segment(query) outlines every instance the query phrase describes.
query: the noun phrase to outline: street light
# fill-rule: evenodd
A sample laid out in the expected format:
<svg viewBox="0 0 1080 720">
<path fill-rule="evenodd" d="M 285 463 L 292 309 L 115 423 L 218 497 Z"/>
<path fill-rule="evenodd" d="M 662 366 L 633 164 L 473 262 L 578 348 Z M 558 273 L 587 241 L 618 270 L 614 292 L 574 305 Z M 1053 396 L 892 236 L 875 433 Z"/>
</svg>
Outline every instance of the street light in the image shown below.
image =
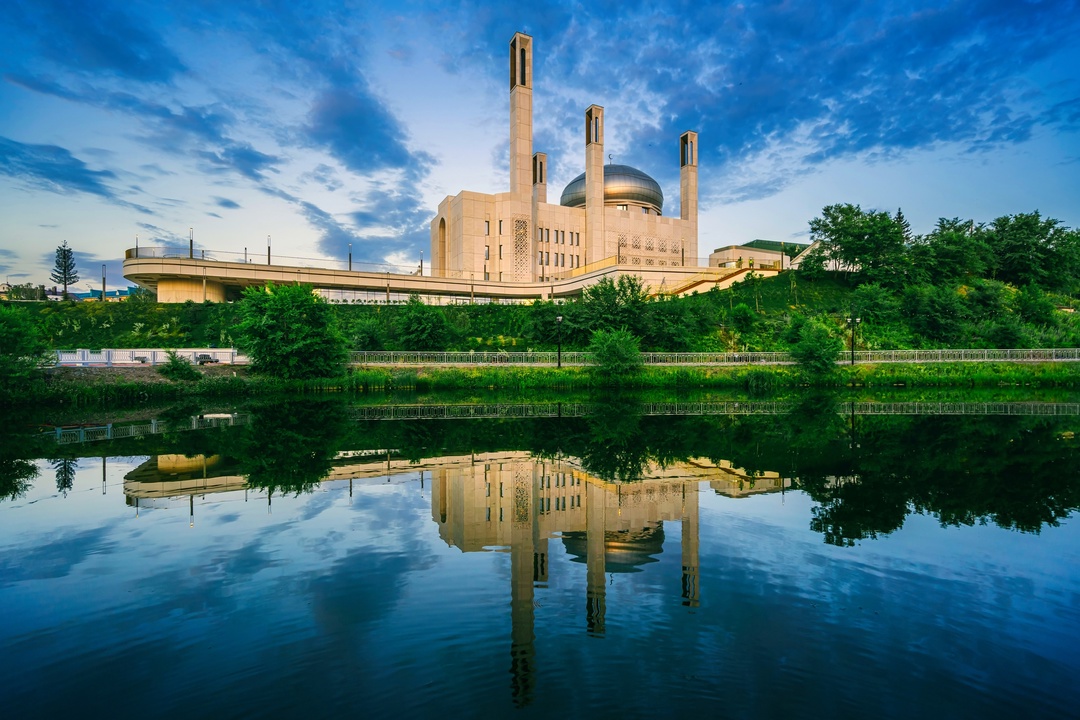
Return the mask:
<svg viewBox="0 0 1080 720">
<path fill-rule="evenodd" d="M 351 273 L 352 269 L 352 243 L 348 243 L 348 269 Z"/>
<path fill-rule="evenodd" d="M 271 237 L 268 233 L 267 238 L 267 262 L 268 266 L 271 265 Z"/>
<path fill-rule="evenodd" d="M 561 369 L 561 325 L 563 320 L 563 316 L 557 316 L 556 318 L 558 334 L 557 332 L 557 368 Z"/>
<path fill-rule="evenodd" d="M 850 365 L 854 365 L 855 353 L 855 345 L 856 329 L 859 323 L 861 323 L 861 318 L 855 317 L 848 317 L 847 321 L 851 329 Z"/>
<path fill-rule="evenodd" d="M 102 302 L 105 302 L 106 288 L 106 266 L 104 263 L 102 266 Z"/>
</svg>

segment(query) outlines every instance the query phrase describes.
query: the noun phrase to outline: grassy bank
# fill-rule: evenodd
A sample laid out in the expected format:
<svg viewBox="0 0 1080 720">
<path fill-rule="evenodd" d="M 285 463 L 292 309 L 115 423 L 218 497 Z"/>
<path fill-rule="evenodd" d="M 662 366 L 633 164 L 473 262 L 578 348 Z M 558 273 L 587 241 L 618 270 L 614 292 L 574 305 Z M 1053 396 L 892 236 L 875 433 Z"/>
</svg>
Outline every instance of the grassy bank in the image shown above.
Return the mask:
<svg viewBox="0 0 1080 720">
<path fill-rule="evenodd" d="M 11 406 L 43 404 L 73 408 L 101 405 L 116 406 L 174 401 L 184 399 L 238 399 L 282 395 L 357 394 L 405 390 L 443 392 L 477 390 L 551 391 L 564 392 L 610 389 L 655 389 L 660 390 L 715 389 L 764 393 L 790 388 L 897 387 L 920 388 L 987 388 L 1021 386 L 1040 388 L 1080 388 L 1080 363 L 941 363 L 838 366 L 834 372 L 823 376 L 809 376 L 793 366 L 721 367 L 646 367 L 639 372 L 619 377 L 603 377 L 590 368 L 508 367 L 426 368 L 353 368 L 342 377 L 316 380 L 286 380 L 249 374 L 242 370 L 206 374 L 192 382 L 168 382 L 149 369 L 140 373 L 103 368 L 52 374 L 7 393 L 2 403 Z"/>
</svg>

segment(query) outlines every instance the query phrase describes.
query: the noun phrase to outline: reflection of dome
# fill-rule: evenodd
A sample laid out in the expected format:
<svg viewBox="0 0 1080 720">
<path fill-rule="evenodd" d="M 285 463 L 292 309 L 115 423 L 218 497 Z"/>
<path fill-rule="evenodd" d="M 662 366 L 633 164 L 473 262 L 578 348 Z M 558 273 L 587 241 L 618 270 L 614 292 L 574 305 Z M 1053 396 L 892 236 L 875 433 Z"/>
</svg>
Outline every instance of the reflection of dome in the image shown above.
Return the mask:
<svg viewBox="0 0 1080 720">
<path fill-rule="evenodd" d="M 631 203 L 649 207 L 658 214 L 662 214 L 663 202 L 663 193 L 658 183 L 647 174 L 635 168 L 624 165 L 610 164 L 604 166 L 604 205 L 626 204 Z M 568 183 L 562 194 L 560 204 L 569 207 L 584 207 L 586 202 L 585 189 L 585 172 Z"/>
<path fill-rule="evenodd" d="M 664 540 L 663 521 L 639 530 L 627 531 L 605 531 L 605 572 L 613 573 L 639 572 L 639 566 L 658 561 L 654 555 L 661 555 Z M 573 562 L 587 563 L 587 533 L 582 531 L 563 532 L 562 537 L 565 549 L 573 558 Z"/>
</svg>

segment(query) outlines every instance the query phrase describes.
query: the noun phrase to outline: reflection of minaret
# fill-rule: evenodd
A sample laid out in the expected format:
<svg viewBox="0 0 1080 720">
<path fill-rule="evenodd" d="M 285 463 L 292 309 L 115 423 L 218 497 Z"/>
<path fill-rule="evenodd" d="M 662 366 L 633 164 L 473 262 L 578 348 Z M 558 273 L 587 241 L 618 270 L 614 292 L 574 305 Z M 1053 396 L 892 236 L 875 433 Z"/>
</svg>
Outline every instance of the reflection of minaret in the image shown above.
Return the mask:
<svg viewBox="0 0 1080 720">
<path fill-rule="evenodd" d="M 537 539 L 536 504 L 538 495 L 536 491 L 539 466 L 514 463 L 513 467 L 511 533 L 511 658 L 512 694 L 515 705 L 522 707 L 531 703 L 535 682 L 534 585 L 539 569 L 536 543 Z"/>
<path fill-rule="evenodd" d="M 606 508 L 604 487 L 598 483 L 588 482 L 586 487 L 587 575 L 587 627 L 589 632 L 598 635 L 603 635 L 606 609 L 605 562 L 605 528 Z"/>
<path fill-rule="evenodd" d="M 682 546 L 682 592 L 683 604 L 692 607 L 698 607 L 700 594 L 698 569 L 699 571 L 699 495 L 697 485 L 683 485 Z"/>
</svg>

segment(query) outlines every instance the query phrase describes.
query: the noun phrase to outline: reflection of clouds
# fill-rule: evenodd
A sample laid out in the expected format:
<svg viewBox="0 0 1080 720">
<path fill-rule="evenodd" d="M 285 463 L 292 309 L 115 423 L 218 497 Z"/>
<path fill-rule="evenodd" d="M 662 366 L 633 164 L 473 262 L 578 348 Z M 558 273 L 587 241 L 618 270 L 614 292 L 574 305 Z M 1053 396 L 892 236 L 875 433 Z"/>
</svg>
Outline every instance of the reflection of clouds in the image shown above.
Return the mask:
<svg viewBox="0 0 1080 720">
<path fill-rule="evenodd" d="M 50 536 L 40 535 L 24 539 L 25 544 L 17 548 L 12 548 L 0 555 L 0 588 L 20 582 L 66 577 L 77 566 L 93 555 L 113 553 L 117 546 L 115 540 L 107 538 L 111 530 L 108 526 L 85 530 L 69 531 Z"/>
</svg>

